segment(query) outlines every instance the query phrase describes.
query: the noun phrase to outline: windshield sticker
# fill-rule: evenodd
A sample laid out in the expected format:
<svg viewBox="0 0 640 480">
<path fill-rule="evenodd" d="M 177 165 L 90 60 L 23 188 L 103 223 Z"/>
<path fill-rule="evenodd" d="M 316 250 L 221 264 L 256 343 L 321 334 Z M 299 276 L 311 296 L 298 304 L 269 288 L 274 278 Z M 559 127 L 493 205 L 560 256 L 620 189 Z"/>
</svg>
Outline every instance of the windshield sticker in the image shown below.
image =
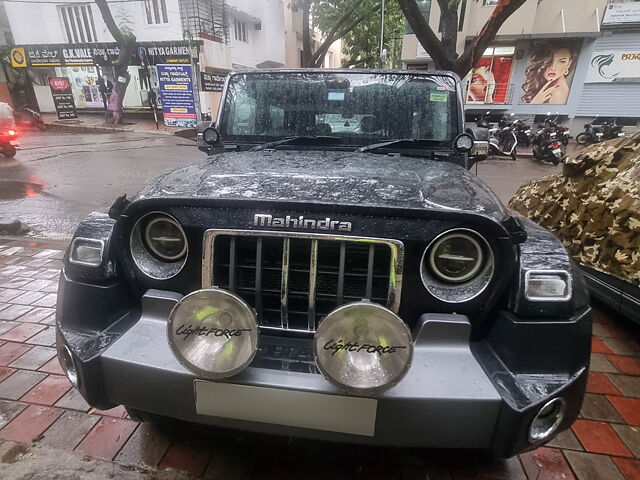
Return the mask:
<svg viewBox="0 0 640 480">
<path fill-rule="evenodd" d="M 437 102 L 446 103 L 448 100 L 448 94 L 446 93 L 436 93 L 432 92 L 431 94 L 430 92 L 430 101 L 433 102 Z"/>
<path fill-rule="evenodd" d="M 327 92 L 327 100 L 330 101 L 344 101 L 345 93 L 344 91 L 339 91 L 331 90 Z"/>
</svg>

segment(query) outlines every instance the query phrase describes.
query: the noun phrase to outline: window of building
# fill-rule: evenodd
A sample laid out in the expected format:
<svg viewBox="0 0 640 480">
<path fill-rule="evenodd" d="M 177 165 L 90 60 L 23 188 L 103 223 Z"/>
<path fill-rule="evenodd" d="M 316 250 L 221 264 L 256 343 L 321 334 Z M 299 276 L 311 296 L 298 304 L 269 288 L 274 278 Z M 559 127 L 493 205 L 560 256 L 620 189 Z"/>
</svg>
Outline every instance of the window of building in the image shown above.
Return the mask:
<svg viewBox="0 0 640 480">
<path fill-rule="evenodd" d="M 87 3 L 77 3 L 70 5 L 62 5 L 58 6 L 59 13 L 65 32 L 68 43 L 76 43 L 93 42 L 97 41 L 94 21 L 91 8 L 91 4 Z"/>
<path fill-rule="evenodd" d="M 166 0 L 144 0 L 144 7 L 146 16 L 147 24 L 151 25 L 158 24 L 163 24 L 168 23 L 168 17 L 167 13 Z"/>
<path fill-rule="evenodd" d="M 234 35 L 236 40 L 248 43 L 248 39 L 247 32 L 246 23 L 240 20 L 234 19 Z"/>
</svg>

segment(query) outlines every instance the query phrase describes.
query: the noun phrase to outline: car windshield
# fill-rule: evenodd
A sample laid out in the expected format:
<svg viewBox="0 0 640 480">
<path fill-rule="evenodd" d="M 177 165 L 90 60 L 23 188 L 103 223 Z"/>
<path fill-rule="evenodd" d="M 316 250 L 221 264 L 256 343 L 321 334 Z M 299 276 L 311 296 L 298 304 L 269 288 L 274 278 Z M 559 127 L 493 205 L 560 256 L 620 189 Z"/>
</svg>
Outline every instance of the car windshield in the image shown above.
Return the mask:
<svg viewBox="0 0 640 480">
<path fill-rule="evenodd" d="M 453 78 L 442 75 L 391 74 L 362 72 L 347 73 L 327 72 L 264 72 L 233 75 L 229 81 L 220 127 L 223 138 L 227 143 L 259 144 L 295 136 L 316 137 L 338 137 L 331 145 L 350 146 L 363 146 L 374 142 L 396 139 L 411 139 L 424 140 L 420 146 L 450 147 L 457 132 L 456 92 Z"/>
</svg>

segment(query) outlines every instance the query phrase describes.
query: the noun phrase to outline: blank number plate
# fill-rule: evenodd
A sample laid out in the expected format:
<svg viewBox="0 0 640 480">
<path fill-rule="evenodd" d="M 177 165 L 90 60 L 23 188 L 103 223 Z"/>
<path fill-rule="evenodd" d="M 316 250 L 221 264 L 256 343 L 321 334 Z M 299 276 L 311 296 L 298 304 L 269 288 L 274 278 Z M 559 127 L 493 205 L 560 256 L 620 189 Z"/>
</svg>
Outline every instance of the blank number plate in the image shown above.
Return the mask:
<svg viewBox="0 0 640 480">
<path fill-rule="evenodd" d="M 368 398 L 353 397 L 289 390 L 211 382 L 200 380 L 194 380 L 197 413 L 203 415 L 281 425 L 367 436 L 374 436 L 377 408 L 377 400 Z"/>
</svg>

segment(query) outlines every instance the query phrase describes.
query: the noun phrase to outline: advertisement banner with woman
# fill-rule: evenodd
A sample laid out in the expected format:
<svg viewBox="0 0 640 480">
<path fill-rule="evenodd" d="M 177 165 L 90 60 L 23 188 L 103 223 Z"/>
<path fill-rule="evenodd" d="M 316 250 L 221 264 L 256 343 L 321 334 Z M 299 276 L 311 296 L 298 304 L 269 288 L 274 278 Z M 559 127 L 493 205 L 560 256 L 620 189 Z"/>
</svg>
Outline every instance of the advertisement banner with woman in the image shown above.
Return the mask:
<svg viewBox="0 0 640 480">
<path fill-rule="evenodd" d="M 494 104 L 504 104 L 507 100 L 513 60 L 512 55 L 499 55 L 484 55 L 477 63 L 473 69 L 472 74 L 467 93 L 467 103 Z"/>
<path fill-rule="evenodd" d="M 581 40 L 563 39 L 555 39 L 551 40 L 543 40 L 534 42 L 530 54 L 528 65 L 525 71 L 525 79 L 522 87 L 521 104 L 548 104 L 563 105 L 567 103 L 582 42 Z"/>
</svg>

